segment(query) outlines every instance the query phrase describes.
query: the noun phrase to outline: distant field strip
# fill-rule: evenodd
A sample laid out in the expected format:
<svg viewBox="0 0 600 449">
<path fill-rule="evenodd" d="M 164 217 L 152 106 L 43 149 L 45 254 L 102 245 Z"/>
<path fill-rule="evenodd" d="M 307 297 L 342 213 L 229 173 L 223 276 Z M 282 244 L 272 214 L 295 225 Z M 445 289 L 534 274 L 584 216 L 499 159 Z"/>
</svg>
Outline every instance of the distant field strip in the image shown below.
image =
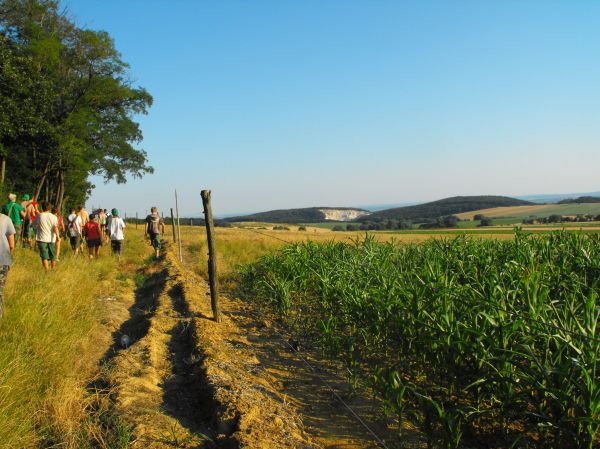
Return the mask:
<svg viewBox="0 0 600 449">
<path fill-rule="evenodd" d="M 520 219 L 527 218 L 531 216 L 538 217 L 543 217 L 555 214 L 562 215 L 568 215 L 589 214 L 596 215 L 600 214 L 600 203 L 589 203 L 585 204 L 559 204 L 537 205 L 525 206 L 503 207 L 491 208 L 457 214 L 460 219 L 472 219 L 476 215 L 481 214 L 491 218 L 511 217 Z"/>
</svg>

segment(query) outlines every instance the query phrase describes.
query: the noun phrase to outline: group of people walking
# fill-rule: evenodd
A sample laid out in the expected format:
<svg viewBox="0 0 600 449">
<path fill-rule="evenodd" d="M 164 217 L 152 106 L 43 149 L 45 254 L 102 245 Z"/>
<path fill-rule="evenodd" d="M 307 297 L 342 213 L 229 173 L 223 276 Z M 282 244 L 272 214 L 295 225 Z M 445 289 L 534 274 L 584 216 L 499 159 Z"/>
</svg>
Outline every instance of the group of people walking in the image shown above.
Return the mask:
<svg viewBox="0 0 600 449">
<path fill-rule="evenodd" d="M 122 253 L 126 224 L 120 216 L 119 210 L 114 208 L 109 212 L 105 209 L 99 209 L 89 214 L 83 206 L 71 210 L 65 222 L 59 211 L 48 202 L 39 203 L 27 194 L 23 195 L 21 202 L 17 202 L 17 196 L 12 193 L 8 195 L 8 203 L 2 208 L 0 216 L 0 320 L 3 313 L 4 286 L 12 261 L 12 255 L 20 240 L 23 248 L 37 248 L 45 271 L 55 268 L 60 257 L 62 239 L 68 239 L 73 255 L 78 256 L 84 252 L 84 243 L 88 249 L 88 257 L 92 259 L 97 258 L 104 243 L 110 242 L 113 255 L 120 259 Z M 161 239 L 165 229 L 164 220 L 159 216 L 157 207 L 151 207 L 151 213 L 146 218 L 145 233 L 154 249 L 156 258 L 160 257 Z"/>
</svg>

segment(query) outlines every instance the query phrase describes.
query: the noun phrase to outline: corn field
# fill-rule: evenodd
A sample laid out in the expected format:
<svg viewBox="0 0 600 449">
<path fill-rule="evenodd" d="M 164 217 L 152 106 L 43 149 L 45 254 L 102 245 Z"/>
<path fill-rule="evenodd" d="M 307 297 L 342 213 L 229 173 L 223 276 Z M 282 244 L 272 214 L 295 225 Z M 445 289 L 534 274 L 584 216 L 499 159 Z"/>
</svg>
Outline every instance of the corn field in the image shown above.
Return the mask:
<svg viewBox="0 0 600 449">
<path fill-rule="evenodd" d="M 600 448 L 598 433 L 600 422 L 600 385 L 597 367 L 599 348 L 600 238 L 596 235 L 562 232 L 537 237 L 518 232 L 512 241 L 479 240 L 463 237 L 416 244 L 378 243 L 369 237 L 350 243 L 302 243 L 290 245 L 242 269 L 240 286 L 247 296 L 268 304 L 274 312 L 284 317 L 303 338 L 346 366 L 352 386 L 368 388 L 381 399 L 385 413 L 397 420 L 401 432 L 403 422 L 410 419 L 425 433 L 428 448 L 490 447 L 559 448 Z"/>
</svg>

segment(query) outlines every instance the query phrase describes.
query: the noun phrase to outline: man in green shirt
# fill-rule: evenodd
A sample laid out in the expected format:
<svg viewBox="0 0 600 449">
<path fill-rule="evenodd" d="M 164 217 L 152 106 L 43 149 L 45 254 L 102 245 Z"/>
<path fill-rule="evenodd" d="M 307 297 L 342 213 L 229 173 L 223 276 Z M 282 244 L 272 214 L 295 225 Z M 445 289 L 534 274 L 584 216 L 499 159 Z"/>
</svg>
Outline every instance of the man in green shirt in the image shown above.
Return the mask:
<svg viewBox="0 0 600 449">
<path fill-rule="evenodd" d="M 16 233 L 15 235 L 17 240 L 21 235 L 21 230 L 22 218 L 24 218 L 25 214 L 24 208 L 20 204 L 16 203 L 16 195 L 11 193 L 7 196 L 9 201 L 1 211 L 10 218 L 14 226 Z"/>
</svg>

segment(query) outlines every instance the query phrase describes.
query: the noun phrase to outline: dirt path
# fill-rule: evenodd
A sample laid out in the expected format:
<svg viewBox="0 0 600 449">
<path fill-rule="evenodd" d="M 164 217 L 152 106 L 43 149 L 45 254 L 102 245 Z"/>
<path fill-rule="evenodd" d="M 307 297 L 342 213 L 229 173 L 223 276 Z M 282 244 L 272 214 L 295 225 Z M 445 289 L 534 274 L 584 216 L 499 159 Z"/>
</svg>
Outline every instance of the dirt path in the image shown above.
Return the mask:
<svg viewBox="0 0 600 449">
<path fill-rule="evenodd" d="M 101 361 L 101 375 L 89 388 L 91 393 L 98 396 L 95 407 L 110 411 L 98 416 L 110 416 L 111 427 L 105 432 L 118 447 L 139 448 L 317 448 L 305 431 L 298 415 L 264 380 L 251 375 L 252 367 L 260 362 L 251 354 L 238 355 L 230 347 L 232 321 L 226 317 L 220 325 L 210 320 L 206 284 L 187 277 L 173 258 L 168 253 L 165 258 L 144 268 L 137 276 L 144 283 L 129 297 L 114 298 L 109 304 L 111 321 L 104 324 L 113 328 L 112 343 Z M 99 447 L 112 447 L 102 435 L 94 435 Z"/>
<path fill-rule="evenodd" d="M 226 346 L 221 355 L 225 358 L 252 361 L 247 364 L 247 373 L 241 373 L 242 377 L 252 375 L 253 380 L 269 387 L 276 400 L 282 401 L 298 415 L 304 424 L 304 428 L 318 447 L 330 449 L 367 449 L 384 447 L 376 441 L 378 436 L 389 449 L 401 447 L 421 447 L 422 435 L 408 424 L 403 430 L 404 437 L 401 445 L 397 437 L 397 431 L 382 419 L 381 404 L 365 394 L 349 395 L 347 382 L 340 367 L 323 360 L 313 351 L 298 347 L 277 324 L 265 319 L 255 306 L 221 293 L 220 306 L 225 319 L 222 328 L 218 330 L 216 335 Z M 207 298 L 201 297 L 208 294 L 206 283 L 197 273 L 198 255 L 186 254 L 185 260 L 186 286 L 186 295 L 195 307 L 200 307 L 203 313 L 210 314 Z M 348 410 L 332 392 L 332 390 L 359 415 L 369 429 L 375 433 L 377 438 Z"/>
<path fill-rule="evenodd" d="M 111 310 L 112 343 L 103 357 L 101 375 L 89 390 L 99 396 L 98 406 L 110 411 L 112 427 L 107 430 L 118 448 L 216 448 L 281 449 L 291 448 L 366 449 L 382 447 L 329 390 L 334 390 L 357 412 L 390 449 L 399 446 L 394 430 L 381 421 L 380 404 L 365 396 L 348 397 L 346 383 L 332 366 L 319 360 L 308 351 L 295 351 L 277 326 L 264 320 L 252 305 L 222 296 L 223 321 L 217 324 L 211 318 L 208 286 L 191 265 L 196 262 L 188 255 L 189 266 L 183 266 L 168 252 L 164 258 L 147 266 L 137 274 L 139 287 L 131 295 L 107 304 Z M 96 436 L 100 448 L 116 446 L 102 443 L 102 436 Z M 307 360 L 316 371 L 305 364 Z"/>
</svg>

